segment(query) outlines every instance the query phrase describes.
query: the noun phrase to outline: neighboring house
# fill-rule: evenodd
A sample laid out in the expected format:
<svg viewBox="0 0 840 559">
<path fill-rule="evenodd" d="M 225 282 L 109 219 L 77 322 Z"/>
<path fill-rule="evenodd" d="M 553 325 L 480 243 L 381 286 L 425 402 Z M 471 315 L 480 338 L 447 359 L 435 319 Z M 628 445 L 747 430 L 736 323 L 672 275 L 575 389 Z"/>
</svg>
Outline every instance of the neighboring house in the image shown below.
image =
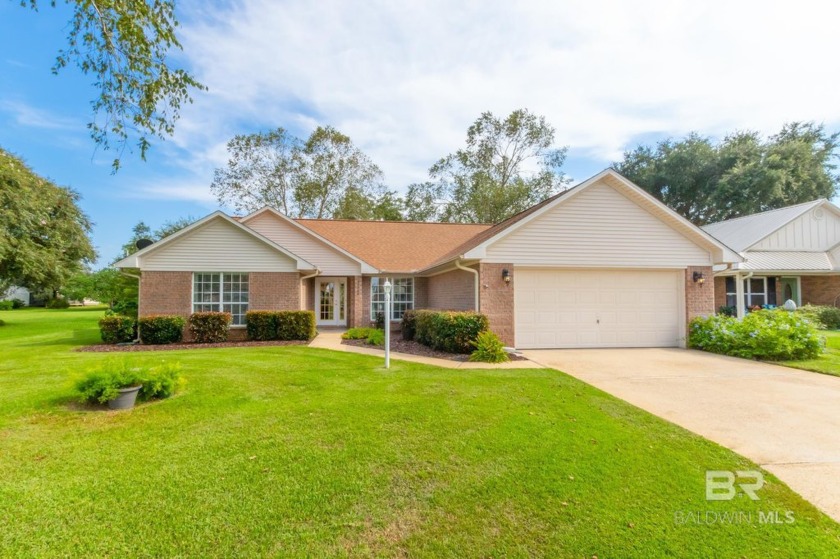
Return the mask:
<svg viewBox="0 0 840 559">
<path fill-rule="evenodd" d="M 742 255 L 745 261 L 715 270 L 715 305 L 735 307 L 739 317 L 751 306 L 781 306 L 789 299 L 798 304 L 836 305 L 840 300 L 840 209 L 826 199 L 809 202 L 708 225 L 703 229 Z"/>
<path fill-rule="evenodd" d="M 24 301 L 24 304 L 28 306 L 30 304 L 31 296 L 30 292 L 26 287 L 13 286 L 4 294 L 0 291 L 0 300 L 9 300 L 18 299 Z"/>
<path fill-rule="evenodd" d="M 394 319 L 410 308 L 478 310 L 489 317 L 491 327 L 507 345 L 523 348 L 576 347 L 662 347 L 683 345 L 688 319 L 715 311 L 712 282 L 697 281 L 712 276 L 712 265 L 741 262 L 739 255 L 612 170 L 608 170 L 497 225 L 401 222 L 291 219 L 268 207 L 238 219 L 216 212 L 115 264 L 120 268 L 140 268 L 140 315 L 177 313 L 186 316 L 195 311 L 224 310 L 232 313 L 234 321 L 231 337 L 242 337 L 246 310 L 312 309 L 320 326 L 367 326 L 384 308 L 383 282 L 389 277 L 394 286 Z"/>
</svg>

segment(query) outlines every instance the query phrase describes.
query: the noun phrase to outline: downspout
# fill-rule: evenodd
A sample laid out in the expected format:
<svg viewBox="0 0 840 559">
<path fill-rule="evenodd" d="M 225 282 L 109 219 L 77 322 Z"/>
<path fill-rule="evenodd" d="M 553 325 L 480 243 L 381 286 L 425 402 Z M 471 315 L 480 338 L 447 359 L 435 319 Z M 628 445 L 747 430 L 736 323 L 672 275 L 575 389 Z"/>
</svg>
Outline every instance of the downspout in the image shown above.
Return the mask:
<svg viewBox="0 0 840 559">
<path fill-rule="evenodd" d="M 316 268 L 316 271 L 312 274 L 304 276 L 300 278 L 301 301 L 303 302 L 303 308 L 305 308 L 306 304 L 303 300 L 304 299 L 303 294 L 304 285 L 303 283 L 305 280 L 313 278 L 321 274 L 321 270 Z"/>
<path fill-rule="evenodd" d="M 462 265 L 460 261 L 464 258 L 461 254 L 455 262 L 456 269 L 457 268 L 474 274 L 474 292 L 475 308 L 476 312 L 480 312 L 480 299 L 479 297 L 480 293 L 479 289 L 480 281 L 479 271 Z"/>
</svg>

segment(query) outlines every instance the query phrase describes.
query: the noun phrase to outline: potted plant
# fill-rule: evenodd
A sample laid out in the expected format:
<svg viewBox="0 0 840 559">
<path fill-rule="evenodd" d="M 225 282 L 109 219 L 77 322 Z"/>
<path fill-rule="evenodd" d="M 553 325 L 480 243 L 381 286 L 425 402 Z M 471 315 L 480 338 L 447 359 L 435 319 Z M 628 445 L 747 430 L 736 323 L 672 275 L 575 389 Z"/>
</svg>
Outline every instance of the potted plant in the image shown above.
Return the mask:
<svg viewBox="0 0 840 559">
<path fill-rule="evenodd" d="M 129 409 L 133 408 L 138 394 L 142 386 L 142 377 L 137 368 L 131 368 L 125 363 L 111 361 L 98 368 L 90 370 L 87 374 L 76 382 L 76 388 L 80 394 L 80 398 L 83 403 L 94 403 L 107 404 L 110 409 L 116 410 Z"/>
</svg>

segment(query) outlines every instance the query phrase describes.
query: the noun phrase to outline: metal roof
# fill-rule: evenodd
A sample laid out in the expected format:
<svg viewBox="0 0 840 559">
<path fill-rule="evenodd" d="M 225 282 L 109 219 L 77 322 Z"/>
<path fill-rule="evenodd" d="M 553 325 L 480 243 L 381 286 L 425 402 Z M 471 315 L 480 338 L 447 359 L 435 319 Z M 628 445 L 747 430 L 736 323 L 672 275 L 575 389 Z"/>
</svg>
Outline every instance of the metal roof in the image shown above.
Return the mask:
<svg viewBox="0 0 840 559">
<path fill-rule="evenodd" d="M 703 226 L 702 229 L 736 251 L 741 252 L 748 248 L 799 216 L 828 200 L 822 199 L 813 201 L 733 219 Z"/>
<path fill-rule="evenodd" d="M 737 270 L 756 271 L 804 271 L 825 272 L 834 271 L 835 267 L 830 255 L 826 252 L 777 251 L 749 251 L 744 254 L 746 261 L 737 265 Z"/>
</svg>

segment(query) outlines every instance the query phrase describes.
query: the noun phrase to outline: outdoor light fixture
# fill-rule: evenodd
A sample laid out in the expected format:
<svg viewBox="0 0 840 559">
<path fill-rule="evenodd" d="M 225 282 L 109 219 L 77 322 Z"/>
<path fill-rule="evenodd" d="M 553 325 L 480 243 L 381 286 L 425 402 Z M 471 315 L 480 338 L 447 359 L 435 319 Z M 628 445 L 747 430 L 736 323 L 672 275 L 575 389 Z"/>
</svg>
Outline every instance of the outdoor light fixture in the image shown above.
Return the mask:
<svg viewBox="0 0 840 559">
<path fill-rule="evenodd" d="M 392 284 L 386 278 L 386 280 L 383 286 L 383 290 L 385 295 L 385 318 L 384 322 L 385 336 L 385 368 L 390 369 L 390 333 L 391 311 L 391 296 Z"/>
<path fill-rule="evenodd" d="M 503 269 L 502 272 L 502 277 L 504 282 L 509 284 L 511 281 L 511 277 L 510 273 L 508 269 Z"/>
<path fill-rule="evenodd" d="M 695 271 L 693 274 L 693 281 L 698 284 L 701 285 L 705 282 L 705 279 L 703 274 L 704 273 Z"/>
</svg>

